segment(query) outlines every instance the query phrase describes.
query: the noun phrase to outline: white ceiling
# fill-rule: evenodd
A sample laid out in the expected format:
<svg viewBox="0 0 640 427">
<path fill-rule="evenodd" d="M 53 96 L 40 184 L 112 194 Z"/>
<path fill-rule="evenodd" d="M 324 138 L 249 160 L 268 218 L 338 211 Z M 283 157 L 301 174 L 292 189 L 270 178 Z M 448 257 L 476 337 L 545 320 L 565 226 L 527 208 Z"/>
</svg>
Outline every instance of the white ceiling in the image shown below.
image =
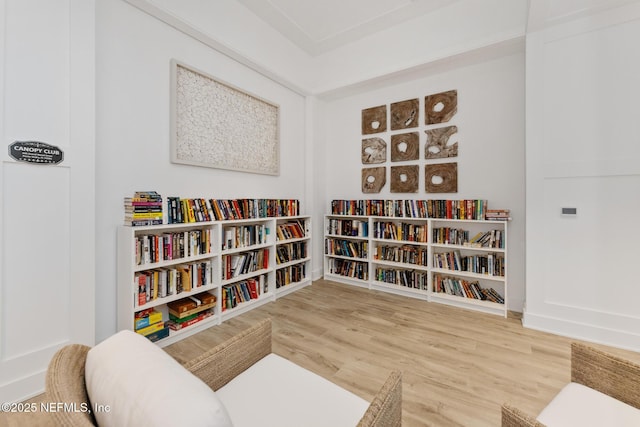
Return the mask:
<svg viewBox="0 0 640 427">
<path fill-rule="evenodd" d="M 461 0 L 262 0 L 236 0 L 312 56 L 320 54 L 409 20 L 455 3 Z"/>
</svg>

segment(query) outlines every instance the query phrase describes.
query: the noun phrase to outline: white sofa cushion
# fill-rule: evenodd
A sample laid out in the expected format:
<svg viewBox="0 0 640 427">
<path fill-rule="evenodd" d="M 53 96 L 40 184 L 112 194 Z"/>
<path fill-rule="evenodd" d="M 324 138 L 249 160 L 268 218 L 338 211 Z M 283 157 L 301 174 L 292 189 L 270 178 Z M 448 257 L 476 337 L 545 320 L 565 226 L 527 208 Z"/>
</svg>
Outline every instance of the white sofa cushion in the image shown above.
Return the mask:
<svg viewBox="0 0 640 427">
<path fill-rule="evenodd" d="M 365 400 L 329 381 L 275 354 L 269 354 L 216 392 L 225 406 L 235 427 L 327 427 L 356 426 L 370 404 Z"/>
<path fill-rule="evenodd" d="M 101 427 L 179 426 L 228 427 L 232 425 L 226 410 L 212 389 L 181 365 L 164 351 L 143 336 L 134 332 L 125 330 L 116 334 L 94 347 L 88 352 L 85 369 L 86 386 L 91 405 L 108 405 L 109 411 L 93 411 L 97 421 Z"/>
<path fill-rule="evenodd" d="M 596 427 L 609 426 L 623 427 L 628 426 L 640 427 L 640 410 L 593 389 L 577 383 L 568 383 L 538 416 L 537 420 L 549 427 L 571 427 L 578 426 L 585 427 L 592 426 Z"/>
</svg>

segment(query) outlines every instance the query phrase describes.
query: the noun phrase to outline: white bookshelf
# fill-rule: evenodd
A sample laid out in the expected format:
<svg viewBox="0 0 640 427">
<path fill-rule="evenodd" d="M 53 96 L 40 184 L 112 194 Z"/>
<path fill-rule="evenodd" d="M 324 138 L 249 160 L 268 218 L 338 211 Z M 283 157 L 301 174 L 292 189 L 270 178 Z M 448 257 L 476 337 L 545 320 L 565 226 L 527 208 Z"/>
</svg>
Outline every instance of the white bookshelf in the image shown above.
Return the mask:
<svg viewBox="0 0 640 427">
<path fill-rule="evenodd" d="M 324 256 L 324 275 L 327 279 L 347 284 L 489 313 L 506 317 L 508 312 L 507 299 L 507 221 L 470 220 L 351 215 L 325 215 Z M 473 246 L 468 243 L 435 240 L 434 231 L 442 233 L 446 230 L 456 230 L 459 236 L 468 235 L 468 239 L 485 232 L 494 237 L 489 246 Z M 503 299 L 504 303 L 471 297 L 470 288 L 472 283 L 483 289 L 492 289 Z M 355 245 L 368 248 L 365 255 L 343 250 L 336 252 L 335 247 L 345 247 L 345 241 L 347 247 Z M 436 257 L 455 260 L 451 265 L 436 264 Z M 447 278 L 449 294 L 435 285 Z M 465 296 L 454 295 L 453 290 L 459 286 L 467 290 Z M 355 264 L 362 266 L 359 270 L 344 268 Z M 367 275 L 353 275 L 352 271 L 364 271 Z M 503 243 L 496 247 L 495 236 L 499 237 Z"/>
<path fill-rule="evenodd" d="M 117 259 L 117 328 L 134 330 L 134 313 L 150 308 L 162 312 L 164 321 L 169 321 L 168 303 L 203 292 L 208 292 L 217 297 L 213 315 L 185 328 L 175 331 L 170 329 L 169 336 L 156 342 L 161 346 L 168 345 L 195 333 L 220 323 L 311 284 L 311 220 L 309 216 L 290 216 L 250 219 L 213 221 L 147 226 L 118 226 L 117 239 L 118 254 Z M 187 266 L 192 264 L 206 265 L 205 280 L 192 290 L 151 298 L 143 303 L 138 298 L 138 284 L 134 281 L 138 275 L 159 271 L 167 271 L 179 266 Z M 192 232 L 198 232 L 208 236 L 208 246 L 196 254 L 140 264 L 136 241 L 143 236 L 159 236 L 183 233 L 187 236 Z M 254 278 L 261 286 L 258 297 L 239 302 L 233 307 L 223 308 L 225 289 Z M 232 259 L 241 258 L 250 252 L 262 252 L 266 258 L 263 265 L 238 275 L 227 275 L 225 270 Z M 279 239 L 277 235 L 277 226 L 288 223 L 299 223 L 304 235 L 295 238 Z M 296 251 L 285 264 L 277 263 L 276 251 L 280 246 L 287 248 L 295 244 Z M 296 270 L 295 281 L 290 280 L 284 285 L 276 287 L 276 275 L 283 269 Z M 241 243 L 232 247 L 226 243 L 233 233 L 234 238 L 239 236 Z M 250 237 L 242 231 L 259 230 Z M 304 256 L 297 257 L 299 249 L 304 249 Z"/>
</svg>

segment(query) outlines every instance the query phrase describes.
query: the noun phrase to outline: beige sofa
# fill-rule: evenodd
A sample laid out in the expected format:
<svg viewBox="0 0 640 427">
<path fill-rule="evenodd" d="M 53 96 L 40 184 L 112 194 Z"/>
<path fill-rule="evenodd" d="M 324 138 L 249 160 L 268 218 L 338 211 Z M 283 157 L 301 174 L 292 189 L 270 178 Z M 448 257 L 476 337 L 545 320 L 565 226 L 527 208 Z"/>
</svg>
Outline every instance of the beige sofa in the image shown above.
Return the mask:
<svg viewBox="0 0 640 427">
<path fill-rule="evenodd" d="M 502 405 L 502 427 L 599 426 L 640 426 L 640 365 L 583 344 L 573 343 L 571 347 L 571 380 L 536 417 L 527 414 L 510 404 Z"/>
<path fill-rule="evenodd" d="M 235 394 L 244 395 L 247 382 L 251 383 L 250 371 L 266 361 L 274 359 L 288 371 L 293 382 L 282 381 L 285 387 L 300 383 L 302 390 L 288 390 L 290 396 L 303 395 L 319 385 L 321 394 L 327 392 L 336 394 L 337 403 L 363 400 L 354 395 L 345 400 L 342 396 L 349 392 L 284 359 L 272 354 L 271 320 L 266 319 L 183 365 L 190 372 L 209 386 L 216 393 L 228 399 Z M 69 403 L 69 408 L 92 407 L 85 382 L 85 365 L 90 347 L 74 344 L 60 349 L 54 356 L 47 371 L 45 401 Z M 393 371 L 370 403 L 363 407 L 357 426 L 393 427 L 401 425 L 401 372 Z M 63 410 L 46 413 L 39 411 L 29 414 L 3 414 L 5 418 L 0 420 L 0 424 L 12 426 L 25 425 L 97 426 L 96 418 L 88 411 Z M 264 414 L 272 409 L 278 410 L 277 406 L 262 406 L 257 413 L 253 406 L 246 406 L 246 412 L 262 417 L 274 417 L 280 414 Z M 287 400 L 287 396 L 269 396 L 273 393 L 264 393 L 263 397 Z M 296 425 L 308 425 L 304 418 L 295 421 Z M 268 374 L 273 369 L 270 364 L 262 370 Z M 291 414 L 286 413 L 289 419 L 287 423 L 291 424 Z M 233 426 L 238 425 L 232 416 Z M 268 383 L 261 386 L 269 388 Z M 281 389 L 274 394 L 282 393 Z"/>
</svg>

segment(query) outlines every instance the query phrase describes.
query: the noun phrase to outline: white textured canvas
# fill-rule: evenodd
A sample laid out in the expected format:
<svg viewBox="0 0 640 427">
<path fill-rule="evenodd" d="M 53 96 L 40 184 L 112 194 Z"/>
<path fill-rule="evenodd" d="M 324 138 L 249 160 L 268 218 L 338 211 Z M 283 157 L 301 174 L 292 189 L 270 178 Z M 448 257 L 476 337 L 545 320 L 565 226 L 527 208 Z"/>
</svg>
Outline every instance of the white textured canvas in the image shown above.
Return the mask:
<svg viewBox="0 0 640 427">
<path fill-rule="evenodd" d="M 177 163 L 274 175 L 279 174 L 279 107 L 174 61 L 172 65 L 173 74 L 172 137 L 172 160 Z"/>
</svg>

